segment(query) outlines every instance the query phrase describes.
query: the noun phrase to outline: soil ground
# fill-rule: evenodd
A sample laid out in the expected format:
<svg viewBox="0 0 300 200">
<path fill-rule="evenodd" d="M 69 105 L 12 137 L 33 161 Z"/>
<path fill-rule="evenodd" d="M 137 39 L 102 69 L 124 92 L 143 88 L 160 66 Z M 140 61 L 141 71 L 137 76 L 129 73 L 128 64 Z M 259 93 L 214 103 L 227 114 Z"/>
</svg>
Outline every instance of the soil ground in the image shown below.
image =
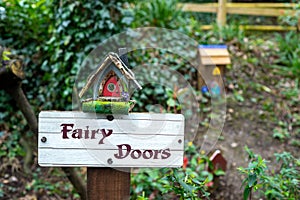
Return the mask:
<svg viewBox="0 0 300 200">
<path fill-rule="evenodd" d="M 212 199 L 236 200 L 243 198 L 243 190 L 241 187 L 242 182 L 245 177 L 238 172 L 237 167 L 247 167 L 249 160 L 244 148 L 246 144 L 255 154 L 260 154 L 265 160 L 269 161 L 268 166 L 269 170 L 275 170 L 279 167 L 275 160 L 274 153 L 281 153 L 285 151 L 293 153 L 292 155 L 299 158 L 299 146 L 291 145 L 291 140 L 300 137 L 293 133 L 298 127 L 289 128 L 291 136 L 288 140 L 281 141 L 273 137 L 274 128 L 278 125 L 279 120 L 289 122 L 288 115 L 294 113 L 299 113 L 300 104 L 293 108 L 289 106 L 289 102 L 283 97 L 277 83 L 283 82 L 287 85 L 293 85 L 293 79 L 285 79 L 275 73 L 277 71 L 269 67 L 258 65 L 241 65 L 241 58 L 234 56 L 238 54 L 238 48 L 231 48 L 231 55 L 233 55 L 233 65 L 231 69 L 227 70 L 225 83 L 227 90 L 227 115 L 225 124 L 222 133 L 223 139 L 217 142 L 215 149 L 220 149 L 227 160 L 227 168 L 226 175 L 220 178 L 218 186 L 212 195 Z M 234 100 L 233 85 L 235 85 L 242 91 L 244 98 L 243 102 Z M 254 90 L 248 86 L 253 83 L 258 83 L 269 88 L 271 90 L 261 91 Z M 273 107 L 269 110 L 263 109 L 263 105 L 267 102 Z M 262 199 L 257 192 L 252 199 Z M 253 98 L 258 99 L 258 101 L 253 101 Z M 297 99 L 300 100 L 300 95 Z"/>
</svg>

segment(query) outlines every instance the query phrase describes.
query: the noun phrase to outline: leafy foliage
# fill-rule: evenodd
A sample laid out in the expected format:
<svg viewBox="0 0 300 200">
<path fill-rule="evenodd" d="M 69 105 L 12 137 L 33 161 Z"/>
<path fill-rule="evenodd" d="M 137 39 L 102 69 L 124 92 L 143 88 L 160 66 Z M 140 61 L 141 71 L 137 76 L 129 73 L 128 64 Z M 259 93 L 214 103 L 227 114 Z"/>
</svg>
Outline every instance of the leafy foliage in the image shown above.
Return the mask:
<svg viewBox="0 0 300 200">
<path fill-rule="evenodd" d="M 77 71 L 84 57 L 102 41 L 110 36 L 123 30 L 127 27 L 156 26 L 179 30 L 196 39 L 203 44 L 217 44 L 226 42 L 231 49 L 240 49 L 231 56 L 238 59 L 237 63 L 246 69 L 244 80 L 234 80 L 233 98 L 241 105 L 246 105 L 250 101 L 257 104 L 262 113 L 267 113 L 274 116 L 275 108 L 284 110 L 283 104 L 294 109 L 293 113 L 288 113 L 285 119 L 267 118 L 273 127 L 275 122 L 274 137 L 287 141 L 286 139 L 293 136 L 292 128 L 297 137 L 300 136 L 299 121 L 299 75 L 299 33 L 295 32 L 284 34 L 277 34 L 274 42 L 271 35 L 261 38 L 257 32 L 251 39 L 235 25 L 229 25 L 221 29 L 214 27 L 213 31 L 204 32 L 200 28 L 200 17 L 190 13 L 183 13 L 176 6 L 177 0 L 160 1 L 156 0 L 135 2 L 135 8 L 124 9 L 128 2 L 122 1 L 88 1 L 28 0 L 22 1 L 6 0 L 0 2 L 0 44 L 14 48 L 13 53 L 23 55 L 27 77 L 23 83 L 23 87 L 33 107 L 37 112 L 42 109 L 71 109 L 71 96 L 74 79 Z M 208 172 L 206 166 L 210 164 L 205 155 L 198 153 L 194 147 L 188 145 L 184 167 L 179 169 L 142 170 L 132 178 L 133 183 L 132 192 L 133 198 L 146 199 L 177 196 L 184 199 L 203 198 L 208 195 L 207 188 L 212 181 L 213 176 L 224 173 L 220 171 Z M 269 199 L 299 198 L 299 161 L 287 153 L 276 155 L 281 166 L 279 171 L 268 173 L 266 162 L 258 155 L 254 154 L 247 150 L 251 158 L 248 168 L 239 170 L 247 176 L 244 184 L 245 190 L 245 197 L 250 196 L 251 191 L 257 190 L 262 192 Z M 25 136 L 32 138 L 32 134 L 28 131 L 28 127 L 17 107 L 12 100 L 4 91 L 0 91 L 0 155 L 1 163 L 6 163 L 6 169 L 0 172 L 0 198 L 5 197 L 8 190 L 12 193 L 16 193 L 18 187 L 14 187 L 1 182 L 7 171 L 19 169 L 22 163 L 16 161 L 27 154 L 20 143 L 21 138 Z M 153 84 L 138 93 L 133 94 L 138 104 L 135 108 L 140 111 L 169 112 L 180 112 L 181 107 L 176 98 L 185 88 L 169 88 Z M 166 65 L 183 74 L 185 79 L 195 86 L 195 70 L 177 55 L 161 50 L 142 52 L 136 52 L 131 55 L 133 62 L 132 67 L 145 63 L 152 65 Z M 57 175 L 50 174 L 45 181 L 44 173 L 38 168 L 33 172 L 32 176 L 25 179 L 29 181 L 22 193 L 32 193 L 37 194 L 37 198 L 43 198 L 43 194 L 50 198 L 57 195 L 67 199 L 72 187 L 61 180 L 61 172 Z M 253 66 L 261 67 L 268 74 L 267 64 L 278 70 L 279 75 L 285 78 L 275 86 L 281 87 L 281 83 L 288 78 L 293 80 L 291 85 L 277 91 L 272 86 L 264 85 L 264 80 L 249 81 Z M 200 109 L 204 112 L 210 112 L 209 96 L 198 94 L 202 102 Z M 297 18 L 288 17 L 283 22 L 295 26 Z M 276 108 L 276 100 L 272 94 L 281 95 L 283 102 Z M 260 96 L 249 96 L 248 90 L 264 94 Z M 204 126 L 209 126 L 209 119 L 205 118 L 200 124 Z M 299 140 L 293 140 L 292 144 L 299 145 Z M 241 74 L 236 73 L 233 78 L 238 79 Z M 152 106 L 158 103 L 165 108 Z M 266 114 L 259 114 L 259 119 L 263 118 Z M 58 182 L 52 185 L 54 176 Z M 72 197 L 79 198 L 75 193 Z"/>
<path fill-rule="evenodd" d="M 18 50 L 18 54 L 24 55 L 27 67 L 26 72 L 28 77 L 36 77 L 30 81 L 25 81 L 24 86 L 32 103 L 44 109 L 71 109 L 71 97 L 75 74 L 84 58 L 89 52 L 95 48 L 97 44 L 111 35 L 121 30 L 121 20 L 122 2 L 111 1 L 107 2 L 91 2 L 87 1 L 63 2 L 37 0 L 35 1 L 26 1 L 22 2 L 8 1 L 2 2 L 0 6 L 5 10 L 0 17 L 4 19 L 0 25 L 1 29 L 1 37 L 2 43 Z M 15 39 L 22 38 L 22 40 Z M 54 104 L 53 99 L 56 100 Z"/>
<path fill-rule="evenodd" d="M 300 27 L 299 28 L 300 13 L 300 2 L 296 0 L 292 0 L 291 2 L 292 2 L 296 5 L 291 9 L 295 12 L 293 14 L 289 13 L 285 13 L 285 15 L 279 17 L 279 18 L 281 22 L 281 23 L 296 27 L 297 27 L 299 31 Z"/>
<path fill-rule="evenodd" d="M 273 65 L 273 67 L 279 69 L 280 73 L 285 76 L 289 76 L 299 78 L 300 76 L 300 62 L 299 57 L 300 53 L 299 34 L 296 32 L 290 32 L 286 34 L 282 36 L 283 35 L 277 35 L 276 40 L 277 38 L 278 45 L 279 47 L 277 52 L 279 56 L 278 60 L 277 61 L 277 65 Z"/>
<path fill-rule="evenodd" d="M 174 28 L 172 29 L 179 27 L 181 21 L 183 23 L 182 12 L 177 6 L 177 0 L 167 0 L 163 1 L 157 0 L 151 0 L 149 1 L 140 1 L 136 2 L 136 5 L 133 11 L 134 15 L 134 19 L 135 19 L 132 25 L 133 27 L 150 26 L 166 28 Z"/>
<path fill-rule="evenodd" d="M 244 147 L 249 156 L 250 162 L 247 168 L 239 167 L 238 170 L 243 174 L 247 175 L 243 182 L 244 192 L 244 200 L 248 199 L 251 195 L 252 191 L 258 190 L 268 199 L 298 199 L 300 196 L 300 185 L 299 187 L 300 177 L 299 173 L 300 165 L 300 160 L 295 158 L 289 152 L 277 153 L 275 155 L 277 163 L 280 163 L 280 167 L 278 172 L 273 172 L 270 174 L 267 173 L 267 167 L 266 162 L 260 155 L 254 154 L 248 147 Z"/>
<path fill-rule="evenodd" d="M 253 189 L 255 191 L 261 187 L 261 183 L 262 175 L 263 177 L 266 169 L 267 169 L 266 162 L 260 155 L 256 155 L 247 147 L 245 147 L 246 152 L 247 152 L 250 159 L 251 159 L 249 164 L 247 168 L 243 168 L 241 167 L 237 169 L 242 173 L 247 175 L 243 182 L 244 190 L 244 194 L 243 199 L 246 200 L 247 200 L 250 195 L 250 200 L 251 198 L 251 194 Z"/>
<path fill-rule="evenodd" d="M 67 110 L 71 109 L 72 90 L 75 76 L 80 65 L 86 55 L 99 43 L 111 35 L 120 31 L 123 29 L 122 15 L 123 9 L 122 1 L 61 1 L 29 0 L 23 1 L 8 0 L 4 1 L 0 1 L 0 44 L 10 48 L 13 54 L 21 55 L 24 61 L 26 76 L 22 86 L 26 95 L 35 111 L 38 112 L 42 109 L 55 110 Z M 2 182 L 5 173 L 12 169 L 20 170 L 22 163 L 16 162 L 27 154 L 20 143 L 21 139 L 34 143 L 36 141 L 33 136 L 28 130 L 29 128 L 19 110 L 10 97 L 4 91 L 0 91 L 0 107 L 1 111 L 0 118 L 0 135 L 2 136 L 0 142 L 0 162 L 7 165 L 1 165 L 0 176 Z M 61 182 L 57 185 L 53 186 L 49 182 L 40 180 L 38 177 L 42 177 L 41 172 L 34 168 L 35 171 L 26 180 L 33 183 L 26 188 L 26 192 L 35 194 L 42 199 L 44 194 L 49 198 L 54 195 L 58 195 L 64 196 L 63 192 L 57 194 L 58 185 L 62 186 Z M 4 198 L 19 198 L 15 197 L 5 196 L 10 194 L 19 195 L 15 192 L 12 193 L 10 189 L 16 189 L 16 187 L 4 185 L 0 190 L 0 196 L 4 196 Z M 24 187 L 25 182 L 20 180 L 18 187 Z M 68 194 L 71 187 L 65 189 L 60 189 Z M 43 193 L 46 189 L 50 193 Z"/>
<path fill-rule="evenodd" d="M 206 155 L 199 153 L 194 145 L 190 142 L 185 149 L 185 155 L 184 164 L 182 168 L 169 169 L 170 168 L 154 169 L 140 169 L 136 175 L 132 175 L 131 182 L 132 187 L 131 190 L 131 195 L 134 200 L 138 196 L 146 198 L 150 198 L 160 199 L 171 198 L 175 195 L 183 199 L 202 199 L 209 196 L 208 188 L 213 184 L 213 180 L 214 176 L 224 175 L 224 172 L 220 170 L 216 170 L 211 172 L 207 169 L 212 169 L 212 164 Z"/>
</svg>

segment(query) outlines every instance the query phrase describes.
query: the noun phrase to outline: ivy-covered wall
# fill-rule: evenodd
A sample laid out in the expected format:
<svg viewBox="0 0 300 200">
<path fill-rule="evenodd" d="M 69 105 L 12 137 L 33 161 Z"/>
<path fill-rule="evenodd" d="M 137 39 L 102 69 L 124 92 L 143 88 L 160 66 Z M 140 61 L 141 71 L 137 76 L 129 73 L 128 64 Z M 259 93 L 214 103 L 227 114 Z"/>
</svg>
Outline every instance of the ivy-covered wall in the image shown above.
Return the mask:
<svg viewBox="0 0 300 200">
<path fill-rule="evenodd" d="M 23 86 L 31 103 L 38 109 L 71 109 L 71 105 L 72 89 L 74 81 L 74 76 L 84 57 L 101 41 L 118 32 L 123 28 L 122 15 L 124 2 L 120 1 L 55 1 L 34 0 L 26 1 L 17 1 L 9 0 L 0 2 L 0 44 L 14 50 L 16 54 L 23 56 L 27 79 L 23 82 Z M 5 94 L 1 94 L 0 107 L 9 99 Z"/>
</svg>

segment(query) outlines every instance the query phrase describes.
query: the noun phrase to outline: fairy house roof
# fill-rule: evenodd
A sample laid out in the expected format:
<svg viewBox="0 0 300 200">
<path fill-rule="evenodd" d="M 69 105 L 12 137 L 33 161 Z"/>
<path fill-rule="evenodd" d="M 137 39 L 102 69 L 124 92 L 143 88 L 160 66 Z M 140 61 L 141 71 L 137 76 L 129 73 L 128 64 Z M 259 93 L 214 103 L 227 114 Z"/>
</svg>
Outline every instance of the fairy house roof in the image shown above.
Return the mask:
<svg viewBox="0 0 300 200">
<path fill-rule="evenodd" d="M 135 80 L 135 77 L 133 73 L 127 66 L 119 56 L 118 54 L 111 52 L 105 57 L 105 58 L 103 62 L 98 67 L 95 72 L 90 75 L 85 85 L 80 92 L 79 95 L 80 99 L 87 91 L 87 90 L 91 88 L 91 86 L 94 86 L 94 90 L 96 88 L 97 92 L 103 85 L 103 81 L 108 81 L 104 79 L 107 76 L 111 73 L 115 74 L 118 78 L 122 79 L 123 83 L 124 81 L 128 88 L 129 83 L 133 85 L 136 88 L 141 89 L 141 87 L 139 83 Z M 95 93 L 94 91 L 94 98 L 96 98 Z"/>
</svg>

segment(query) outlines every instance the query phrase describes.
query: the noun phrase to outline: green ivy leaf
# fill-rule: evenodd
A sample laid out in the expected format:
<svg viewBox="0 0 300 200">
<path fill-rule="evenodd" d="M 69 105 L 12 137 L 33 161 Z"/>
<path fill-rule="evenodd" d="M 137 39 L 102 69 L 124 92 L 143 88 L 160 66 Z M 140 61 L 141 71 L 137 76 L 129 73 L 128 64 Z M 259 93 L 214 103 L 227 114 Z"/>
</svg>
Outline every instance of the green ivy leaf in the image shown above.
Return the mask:
<svg viewBox="0 0 300 200">
<path fill-rule="evenodd" d="M 253 173 L 249 175 L 249 180 L 248 185 L 249 187 L 253 187 L 257 180 L 257 175 L 254 173 Z"/>
<path fill-rule="evenodd" d="M 223 170 L 217 169 L 219 170 L 215 170 L 214 173 L 216 176 L 221 176 L 225 175 L 225 172 Z"/>
<path fill-rule="evenodd" d="M 2 59 L 5 61 L 6 61 L 10 60 L 9 55 L 11 55 L 11 52 L 7 51 L 3 51 L 2 55 Z"/>
<path fill-rule="evenodd" d="M 249 159 L 251 159 L 255 157 L 253 152 L 247 147 L 249 146 L 245 146 L 244 148 L 247 153 L 248 153 Z"/>
<path fill-rule="evenodd" d="M 243 200 L 247 200 L 250 194 L 251 190 L 251 188 L 247 187 L 244 189 Z"/>
<path fill-rule="evenodd" d="M 176 104 L 175 100 L 173 98 L 169 98 L 167 101 L 167 105 L 171 107 L 174 107 Z"/>
</svg>

